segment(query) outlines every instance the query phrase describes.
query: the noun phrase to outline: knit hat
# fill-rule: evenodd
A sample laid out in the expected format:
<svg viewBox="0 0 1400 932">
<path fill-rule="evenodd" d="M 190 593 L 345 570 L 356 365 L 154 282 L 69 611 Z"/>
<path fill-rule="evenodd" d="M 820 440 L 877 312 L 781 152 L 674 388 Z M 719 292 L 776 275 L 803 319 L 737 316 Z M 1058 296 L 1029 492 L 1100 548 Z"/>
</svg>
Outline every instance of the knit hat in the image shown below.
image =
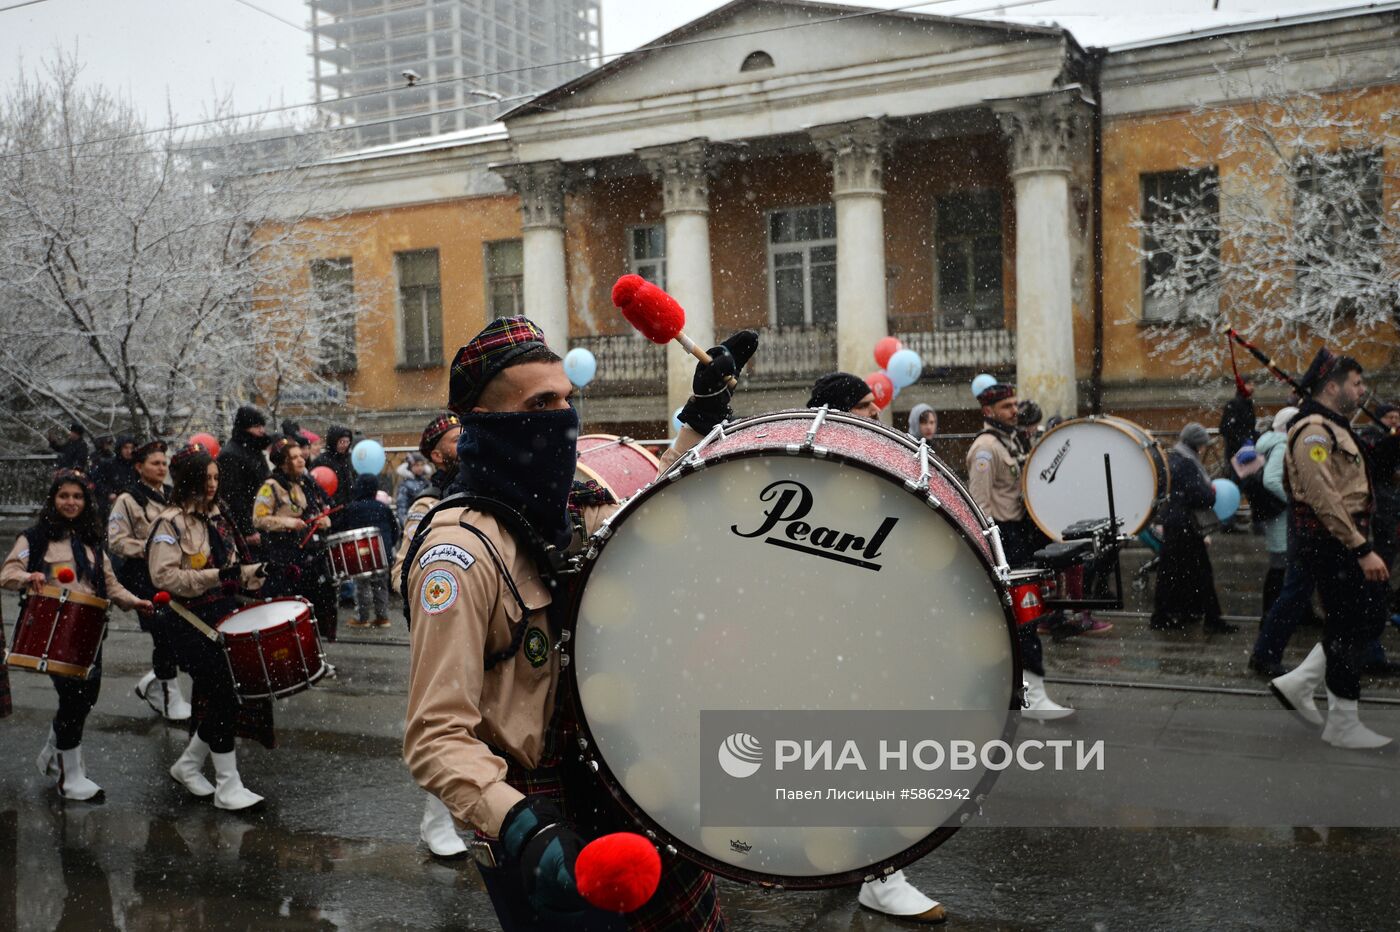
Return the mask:
<svg viewBox="0 0 1400 932">
<path fill-rule="evenodd" d="M 990 406 L 1016 395 L 1016 388 L 1012 384 L 998 382 L 983 390 L 977 397 L 977 401 L 984 406 Z"/>
<path fill-rule="evenodd" d="M 459 349 L 452 363 L 450 375 L 448 408 L 459 415 L 470 412 L 488 383 L 514 359 L 529 351 L 546 346 L 544 334 L 537 325 L 524 316 L 496 318 L 470 341 Z"/>
<path fill-rule="evenodd" d="M 455 414 L 445 413 L 437 416 L 424 430 L 421 436 L 419 450 L 423 457 L 428 458 L 443 436 L 462 425 L 459 419 Z"/>
<path fill-rule="evenodd" d="M 265 426 L 267 422 L 265 415 L 255 407 L 248 405 L 238 407 L 233 422 L 233 433 L 237 434 L 256 426 Z"/>
<path fill-rule="evenodd" d="M 1179 440 L 1184 444 L 1194 450 L 1199 450 L 1208 445 L 1210 439 L 1207 429 L 1197 422 L 1190 422 L 1182 429 L 1179 435 Z"/>
<path fill-rule="evenodd" d="M 817 408 L 825 406 L 836 411 L 848 412 L 873 390 L 861 377 L 845 372 L 832 372 L 819 377 L 814 384 L 812 392 L 807 404 L 808 408 Z"/>
</svg>

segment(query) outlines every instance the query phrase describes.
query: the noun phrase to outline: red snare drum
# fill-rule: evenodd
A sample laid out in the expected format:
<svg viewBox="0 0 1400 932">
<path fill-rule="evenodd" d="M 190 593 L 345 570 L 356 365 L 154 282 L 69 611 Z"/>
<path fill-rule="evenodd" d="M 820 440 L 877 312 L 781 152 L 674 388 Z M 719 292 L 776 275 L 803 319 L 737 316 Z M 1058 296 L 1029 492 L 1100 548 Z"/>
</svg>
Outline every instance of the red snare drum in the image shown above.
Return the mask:
<svg viewBox="0 0 1400 932">
<path fill-rule="evenodd" d="M 653 480 L 659 469 L 659 460 L 649 451 L 629 438 L 603 434 L 592 434 L 579 437 L 577 442 L 578 458 L 576 473 L 578 479 L 596 481 L 610 490 L 620 502 L 630 498 Z"/>
<path fill-rule="evenodd" d="M 330 535 L 326 540 L 328 554 L 334 576 L 340 581 L 370 576 L 387 571 L 390 565 L 382 537 L 376 528 L 361 528 Z"/>
<path fill-rule="evenodd" d="M 328 672 L 311 606 L 307 600 L 298 597 L 273 599 L 241 607 L 226 616 L 217 625 L 238 696 L 245 699 L 278 698 L 289 696 L 308 688 Z"/>
<path fill-rule="evenodd" d="M 17 624 L 11 649 L 5 660 L 9 666 L 53 675 L 86 679 L 95 663 L 105 632 L 108 601 L 86 593 L 45 585 L 38 595 L 30 594 Z"/>
<path fill-rule="evenodd" d="M 1022 626 L 1037 623 L 1052 611 L 1045 606 L 1045 600 L 1055 597 L 1056 577 L 1052 571 L 1039 569 L 1011 570 L 1008 584 L 1012 609 L 1017 625 Z"/>
</svg>

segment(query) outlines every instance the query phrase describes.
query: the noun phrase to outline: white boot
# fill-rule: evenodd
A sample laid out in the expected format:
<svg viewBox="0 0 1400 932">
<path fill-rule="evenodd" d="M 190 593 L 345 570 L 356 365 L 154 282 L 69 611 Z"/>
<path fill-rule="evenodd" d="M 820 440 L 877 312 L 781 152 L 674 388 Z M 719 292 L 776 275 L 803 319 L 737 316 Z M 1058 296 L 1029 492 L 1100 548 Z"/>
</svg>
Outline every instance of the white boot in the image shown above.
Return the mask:
<svg viewBox="0 0 1400 932">
<path fill-rule="evenodd" d="M 1324 741 L 1336 747 L 1350 749 L 1376 749 L 1390 744 L 1392 739 L 1381 735 L 1364 726 L 1359 720 L 1357 701 L 1339 698 L 1328 689 L 1327 693 L 1328 703 L 1328 713 L 1326 723 L 1321 736 Z"/>
<path fill-rule="evenodd" d="M 1277 700 L 1286 708 L 1308 723 L 1317 726 L 1323 726 L 1323 718 L 1317 707 L 1314 696 L 1326 673 L 1326 658 L 1322 644 L 1318 643 L 1299 665 L 1287 673 L 1270 681 L 1270 689 Z"/>
<path fill-rule="evenodd" d="M 59 792 L 66 799 L 81 801 L 89 800 L 102 792 L 101 787 L 86 777 L 84 761 L 80 746 L 58 752 L 60 771 L 58 785 Z"/>
<path fill-rule="evenodd" d="M 449 810 L 437 797 L 428 793 L 420 827 L 420 836 L 433 855 L 444 858 L 459 857 L 467 851 L 466 846 L 457 833 Z"/>
<path fill-rule="evenodd" d="M 236 752 L 232 751 L 225 753 L 211 753 L 216 774 L 216 787 L 214 795 L 216 807 L 228 810 L 240 810 L 254 806 L 263 801 L 263 797 L 247 789 L 243 784 L 237 768 Z"/>
<path fill-rule="evenodd" d="M 152 691 L 157 695 L 163 697 L 163 709 L 158 709 L 167 720 L 179 722 L 188 720 L 192 713 L 192 708 L 189 702 L 183 697 L 177 677 L 166 680 L 158 680 Z"/>
<path fill-rule="evenodd" d="M 883 879 L 863 882 L 858 894 L 858 901 L 861 906 L 877 912 L 918 922 L 938 923 L 946 920 L 946 912 L 938 902 L 927 897 L 908 882 L 901 871 L 896 871 Z"/>
<path fill-rule="evenodd" d="M 170 770 L 171 777 L 188 789 L 190 793 L 197 797 L 208 797 L 215 793 L 214 787 L 202 773 L 202 769 L 210 753 L 210 747 L 201 739 L 195 735 Z"/>
<path fill-rule="evenodd" d="M 1073 714 L 1073 709 L 1059 704 L 1049 698 L 1045 690 L 1043 677 L 1027 671 L 1023 673 L 1025 688 L 1025 707 L 1022 713 L 1024 718 L 1040 721 L 1049 721 L 1067 717 Z"/>
<path fill-rule="evenodd" d="M 140 679 L 134 688 L 133 691 L 136 696 L 149 704 L 153 709 L 159 713 L 160 711 L 156 704 L 156 699 L 151 693 L 151 687 L 156 681 L 156 673 L 152 670 L 148 670 Z"/>
<path fill-rule="evenodd" d="M 45 742 L 36 760 L 36 764 L 41 775 L 48 777 L 58 777 L 60 772 L 58 758 L 58 753 L 55 743 L 56 737 L 51 726 Z"/>
</svg>

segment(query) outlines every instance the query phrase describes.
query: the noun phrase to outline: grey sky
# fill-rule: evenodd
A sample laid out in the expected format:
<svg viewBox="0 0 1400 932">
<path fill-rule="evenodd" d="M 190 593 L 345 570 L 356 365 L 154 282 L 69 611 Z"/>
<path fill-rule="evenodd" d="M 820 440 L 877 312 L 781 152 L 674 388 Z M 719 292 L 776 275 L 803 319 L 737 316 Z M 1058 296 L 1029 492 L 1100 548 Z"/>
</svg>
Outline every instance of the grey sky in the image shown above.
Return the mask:
<svg viewBox="0 0 1400 932">
<path fill-rule="evenodd" d="M 181 120 L 199 119 L 218 95 L 229 94 L 235 111 L 244 112 L 272 105 L 311 101 L 309 34 L 233 0 L 45 0 L 35 5 L 0 12 L 0 79 L 8 85 L 21 64 L 30 70 L 56 47 L 77 51 L 89 80 L 122 89 L 153 118 L 163 117 L 167 99 Z M 1212 0 L 1093 0 L 1004 0 L 1002 17 L 1025 22 L 1062 22 L 1086 45 L 1113 44 L 1219 23 L 1358 5 L 1352 0 L 1220 0 L 1221 11 L 1211 12 Z M 722 4 L 716 0 L 603 0 L 604 51 L 608 54 L 632 49 Z M 918 5 L 915 11 L 951 15 L 971 11 L 983 18 L 997 17 L 997 0 L 934 0 Z M 308 17 L 303 0 L 246 0 L 283 19 L 303 25 Z M 884 7 L 909 6 L 899 0 L 884 0 L 867 5 Z M 1 8 L 19 0 L 0 0 Z"/>
</svg>

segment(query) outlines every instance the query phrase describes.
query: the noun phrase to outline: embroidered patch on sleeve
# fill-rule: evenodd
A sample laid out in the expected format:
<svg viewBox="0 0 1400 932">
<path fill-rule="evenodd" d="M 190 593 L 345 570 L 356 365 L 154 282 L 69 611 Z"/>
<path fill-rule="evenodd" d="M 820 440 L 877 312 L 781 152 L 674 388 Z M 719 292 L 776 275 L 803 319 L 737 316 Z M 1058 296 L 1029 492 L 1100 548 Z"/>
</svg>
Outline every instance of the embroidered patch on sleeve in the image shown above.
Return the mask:
<svg viewBox="0 0 1400 932">
<path fill-rule="evenodd" d="M 458 595 L 458 583 L 453 574 L 445 570 L 435 570 L 427 574 L 422 583 L 420 593 L 420 603 L 425 613 L 435 615 L 446 611 L 456 602 Z"/>
<path fill-rule="evenodd" d="M 425 568 L 430 564 L 436 562 L 447 562 L 466 570 L 474 564 L 475 559 L 468 551 L 454 544 L 441 544 L 432 547 L 419 558 L 418 563 L 420 568 Z"/>
<path fill-rule="evenodd" d="M 989 470 L 994 458 L 992 453 L 987 450 L 983 450 L 976 453 L 974 457 L 973 468 L 980 472 L 985 472 Z"/>
<path fill-rule="evenodd" d="M 1329 455 L 1325 446 L 1319 445 L 1312 447 L 1309 451 L 1309 456 L 1314 462 L 1322 463 L 1326 461 Z"/>
<path fill-rule="evenodd" d="M 116 524 L 125 520 L 126 518 L 125 514 L 114 509 L 110 514 L 108 524 Z"/>
<path fill-rule="evenodd" d="M 176 538 L 168 534 L 161 533 L 152 537 L 152 543 L 167 544 L 173 545 L 177 544 Z"/>
</svg>

